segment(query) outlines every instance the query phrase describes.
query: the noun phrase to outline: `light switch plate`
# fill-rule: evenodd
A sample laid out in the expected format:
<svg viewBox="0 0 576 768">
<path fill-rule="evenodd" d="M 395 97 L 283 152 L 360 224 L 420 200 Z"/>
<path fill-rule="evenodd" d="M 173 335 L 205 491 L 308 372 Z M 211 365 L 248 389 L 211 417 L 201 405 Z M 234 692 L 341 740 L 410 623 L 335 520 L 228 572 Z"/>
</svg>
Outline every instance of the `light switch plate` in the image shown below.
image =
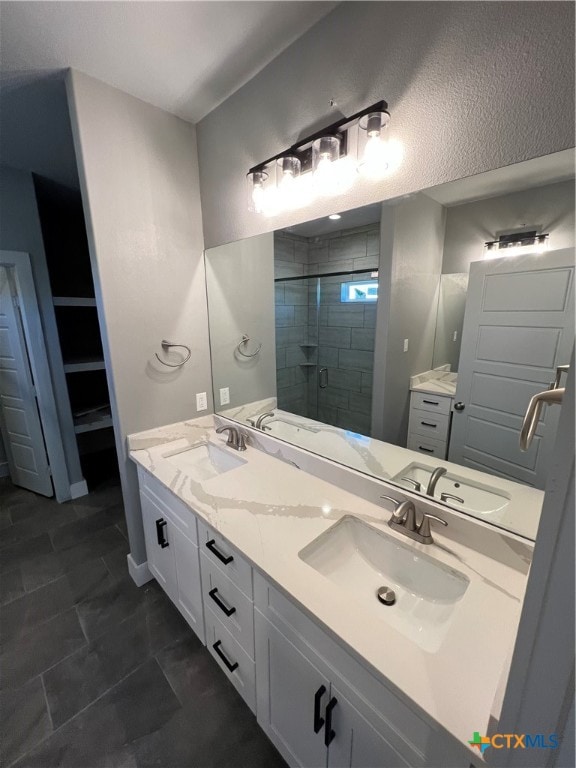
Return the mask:
<svg viewBox="0 0 576 768">
<path fill-rule="evenodd" d="M 404 339 L 403 347 L 403 351 L 406 352 L 408 351 L 409 345 L 409 339 Z"/>
<path fill-rule="evenodd" d="M 220 398 L 220 405 L 226 405 L 230 403 L 230 398 L 229 389 L 230 388 L 226 387 L 224 388 L 220 388 L 219 392 Z"/>
<path fill-rule="evenodd" d="M 196 407 L 197 411 L 202 411 L 207 409 L 207 392 L 196 393 Z"/>
</svg>

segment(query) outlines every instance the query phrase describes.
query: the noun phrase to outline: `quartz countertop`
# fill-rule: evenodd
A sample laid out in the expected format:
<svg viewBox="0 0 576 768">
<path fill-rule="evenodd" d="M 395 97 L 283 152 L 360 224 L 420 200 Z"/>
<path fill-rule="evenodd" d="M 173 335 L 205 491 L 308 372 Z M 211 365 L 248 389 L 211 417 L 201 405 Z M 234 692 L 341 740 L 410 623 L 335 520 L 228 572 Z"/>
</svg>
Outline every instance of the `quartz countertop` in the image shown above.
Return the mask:
<svg viewBox="0 0 576 768">
<path fill-rule="evenodd" d="M 445 366 L 441 368 L 433 369 L 410 377 L 410 390 L 413 391 L 431 394 L 437 394 L 454 397 L 456 392 L 457 380 L 458 374 L 447 370 Z"/>
<path fill-rule="evenodd" d="M 445 467 L 451 474 L 480 488 L 491 488 L 507 500 L 502 508 L 487 512 L 462 510 L 485 522 L 496 525 L 530 539 L 535 540 L 544 495 L 542 491 L 523 484 L 434 457 L 429 459 L 425 454 L 284 411 L 273 407 L 269 401 L 265 410 L 258 409 L 262 402 L 243 406 L 243 412 L 232 415 L 229 411 L 218 414 L 245 424 L 245 413 L 252 413 L 251 422 L 260 414 L 273 410 L 274 417 L 265 420 L 266 432 L 257 431 L 254 438 L 259 444 L 265 436 L 273 436 L 337 463 L 382 480 L 388 480 L 410 491 L 410 485 L 402 480 L 403 472 L 412 464 L 433 469 L 439 466 Z M 448 507 L 459 510 L 459 502 L 449 502 Z"/>
<path fill-rule="evenodd" d="M 496 560 L 450 537 L 450 529 L 434 530 L 435 544 L 427 546 L 410 541 L 415 551 L 423 552 L 468 577 L 469 587 L 453 613 L 439 649 L 430 654 L 357 601 L 348 598 L 346 611 L 342 611 L 343 599 L 351 597 L 298 557 L 301 550 L 345 515 L 352 515 L 406 544 L 410 540 L 386 526 L 390 513 L 383 507 L 367 501 L 251 446 L 242 455 L 244 465 L 200 483 L 175 468 L 163 454 L 207 441 L 225 448 L 226 435 L 216 435 L 212 416 L 208 416 L 129 436 L 130 457 L 169 489 L 249 560 L 252 565 L 344 644 L 357 659 L 385 682 L 399 697 L 413 702 L 466 746 L 474 731 L 487 732 L 490 715 L 496 715 L 495 702 L 508 673 L 509 655 L 516 634 L 529 565 L 528 548 L 497 530 L 489 532 L 500 555 Z M 474 540 L 474 521 L 470 521 L 470 541 Z"/>
</svg>

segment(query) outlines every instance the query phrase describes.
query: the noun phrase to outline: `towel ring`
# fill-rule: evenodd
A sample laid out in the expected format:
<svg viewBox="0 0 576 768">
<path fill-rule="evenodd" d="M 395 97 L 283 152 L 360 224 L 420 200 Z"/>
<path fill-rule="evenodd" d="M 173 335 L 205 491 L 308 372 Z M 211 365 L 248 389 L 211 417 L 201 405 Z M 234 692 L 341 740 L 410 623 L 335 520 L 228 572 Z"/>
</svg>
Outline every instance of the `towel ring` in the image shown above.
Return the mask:
<svg viewBox="0 0 576 768">
<path fill-rule="evenodd" d="M 241 342 L 237 345 L 236 349 L 240 355 L 246 358 L 252 358 L 259 354 L 262 347 L 262 343 L 260 342 L 256 350 L 252 353 L 248 354 L 242 351 L 241 347 L 247 344 L 250 340 L 250 336 L 246 334 L 243 334 Z"/>
<path fill-rule="evenodd" d="M 191 355 L 191 351 L 189 347 L 185 345 L 177 344 L 171 342 L 166 340 L 162 340 L 161 345 L 164 352 L 168 352 L 172 347 L 177 347 L 187 350 L 187 355 L 181 362 L 174 364 L 169 363 L 163 360 L 159 357 L 156 352 L 155 355 L 159 362 L 168 367 L 177 368 L 182 366 L 190 359 Z"/>
</svg>

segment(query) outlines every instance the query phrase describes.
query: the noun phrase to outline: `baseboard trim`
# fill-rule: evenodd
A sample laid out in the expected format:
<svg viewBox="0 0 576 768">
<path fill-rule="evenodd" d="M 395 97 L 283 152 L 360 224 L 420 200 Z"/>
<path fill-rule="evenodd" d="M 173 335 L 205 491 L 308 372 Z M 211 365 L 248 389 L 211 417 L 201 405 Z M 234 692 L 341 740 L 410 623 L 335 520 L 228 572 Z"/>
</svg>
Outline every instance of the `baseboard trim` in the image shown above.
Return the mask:
<svg viewBox="0 0 576 768">
<path fill-rule="evenodd" d="M 82 481 L 74 483 L 70 485 L 70 497 L 72 500 L 86 495 L 89 493 L 88 487 L 86 481 L 82 479 Z"/>
<path fill-rule="evenodd" d="M 130 554 L 127 555 L 128 570 L 133 580 L 138 587 L 140 587 L 154 578 L 150 572 L 147 565 L 147 561 L 137 565 Z"/>
<path fill-rule="evenodd" d="M 1 462 L 0 465 L 0 478 L 10 476 L 9 467 L 7 462 Z"/>
</svg>

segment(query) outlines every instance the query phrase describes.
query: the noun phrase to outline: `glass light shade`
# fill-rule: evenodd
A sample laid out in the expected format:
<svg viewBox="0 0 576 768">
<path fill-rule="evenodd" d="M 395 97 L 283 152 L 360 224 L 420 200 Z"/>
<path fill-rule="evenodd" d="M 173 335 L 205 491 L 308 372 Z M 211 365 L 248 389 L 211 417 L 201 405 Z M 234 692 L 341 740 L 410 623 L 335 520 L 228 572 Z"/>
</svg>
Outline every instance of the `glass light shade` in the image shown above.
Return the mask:
<svg viewBox="0 0 576 768">
<path fill-rule="evenodd" d="M 276 171 L 277 177 L 276 192 L 278 196 L 278 207 L 285 210 L 294 208 L 299 205 L 299 200 L 298 193 L 301 163 L 298 157 L 290 155 L 278 158 Z"/>
<path fill-rule="evenodd" d="M 264 213 L 266 206 L 268 173 L 264 169 L 247 173 L 248 199 L 248 207 L 250 211 L 257 213 Z"/>
<path fill-rule="evenodd" d="M 390 117 L 387 112 L 373 112 L 361 117 L 359 124 L 360 129 L 358 138 L 359 142 L 358 153 L 359 158 L 358 171 L 362 176 L 373 179 L 378 179 L 383 177 L 389 169 L 390 163 L 388 142 L 385 136 Z"/>
<path fill-rule="evenodd" d="M 312 145 L 312 165 L 314 181 L 314 186 L 317 194 L 322 195 L 333 195 L 339 193 L 335 186 L 339 171 L 335 168 L 340 157 L 340 138 L 335 136 L 326 136 L 315 140 Z"/>
</svg>

